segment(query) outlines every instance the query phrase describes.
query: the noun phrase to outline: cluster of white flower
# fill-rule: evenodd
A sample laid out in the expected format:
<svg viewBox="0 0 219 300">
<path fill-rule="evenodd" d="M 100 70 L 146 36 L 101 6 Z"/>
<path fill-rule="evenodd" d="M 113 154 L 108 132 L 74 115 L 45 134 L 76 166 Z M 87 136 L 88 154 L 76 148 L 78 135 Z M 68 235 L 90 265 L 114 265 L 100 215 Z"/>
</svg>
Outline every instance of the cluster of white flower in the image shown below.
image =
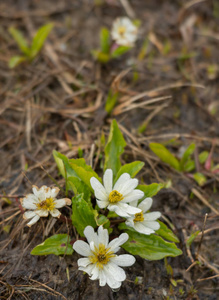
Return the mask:
<svg viewBox="0 0 219 300">
<path fill-rule="evenodd" d="M 159 223 L 155 221 L 161 216 L 160 212 L 156 212 L 146 213 L 150 208 L 153 202 L 152 198 L 145 198 L 138 206 L 138 201 L 145 195 L 141 190 L 135 189 L 138 184 L 138 179 L 132 179 L 128 173 L 123 173 L 116 182 L 113 187 L 113 173 L 111 169 L 107 169 L 104 174 L 103 179 L 103 185 L 93 176 L 90 181 L 92 188 L 93 188 L 97 203 L 100 208 L 107 208 L 111 211 L 113 211 L 119 216 L 127 218 L 126 225 L 133 227 L 137 231 L 144 234 L 149 235 L 159 229 L 160 227 Z"/>
<path fill-rule="evenodd" d="M 107 208 L 111 211 L 113 211 L 119 216 L 126 218 L 126 225 L 132 227 L 137 231 L 144 234 L 149 235 L 159 229 L 160 225 L 156 220 L 161 216 L 160 212 L 153 212 L 145 213 L 150 209 L 152 202 L 152 198 L 145 198 L 138 206 L 138 201 L 143 198 L 144 194 L 141 190 L 137 189 L 138 183 L 138 179 L 132 179 L 128 173 L 123 173 L 113 186 L 113 170 L 107 169 L 104 174 L 103 179 L 103 185 L 94 176 L 89 180 L 93 189 L 97 203 L 100 208 Z M 85 257 L 78 260 L 79 269 L 87 273 L 93 281 L 98 279 L 100 286 L 108 285 L 113 289 L 118 289 L 126 278 L 126 275 L 122 267 L 132 266 L 135 262 L 134 256 L 128 254 L 116 255 L 119 250 L 121 245 L 125 243 L 129 237 L 127 233 L 123 233 L 117 238 L 109 242 L 108 230 L 100 226 L 95 234 L 93 227 L 87 226 L 84 231 L 84 234 L 87 239 L 88 243 L 81 240 L 76 241 L 73 246 L 74 251 Z M 59 191 L 57 187 L 51 188 L 44 186 L 40 187 L 32 186 L 33 194 L 29 194 L 25 198 L 21 199 L 21 205 L 26 209 L 30 209 L 23 214 L 24 219 L 31 219 L 27 225 L 30 226 L 37 222 L 42 217 L 47 217 L 49 213 L 54 217 L 60 217 L 61 214 L 57 208 L 72 204 L 69 198 L 55 199 Z"/>
</svg>

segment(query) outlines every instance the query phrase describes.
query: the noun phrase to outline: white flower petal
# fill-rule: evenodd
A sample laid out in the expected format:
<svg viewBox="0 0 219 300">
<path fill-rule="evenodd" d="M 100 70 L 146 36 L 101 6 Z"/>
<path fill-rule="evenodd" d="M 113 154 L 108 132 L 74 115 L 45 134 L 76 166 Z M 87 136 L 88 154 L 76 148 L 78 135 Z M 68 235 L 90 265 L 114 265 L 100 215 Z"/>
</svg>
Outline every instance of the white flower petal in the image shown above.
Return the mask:
<svg viewBox="0 0 219 300">
<path fill-rule="evenodd" d="M 96 232 L 94 232 L 94 228 L 91 226 L 87 226 L 84 231 L 84 234 L 89 244 L 92 242 L 93 242 L 95 246 L 98 246 L 98 237 Z"/>
<path fill-rule="evenodd" d="M 115 184 L 113 188 L 113 190 L 115 190 L 119 192 L 120 192 L 123 187 L 130 178 L 130 175 L 127 173 L 123 173 L 119 178 Z"/>
<path fill-rule="evenodd" d="M 28 195 L 24 198 L 20 200 L 22 207 L 26 209 L 32 209 L 32 210 L 36 209 L 36 203 L 38 203 L 38 199 L 34 194 L 30 194 Z"/>
<path fill-rule="evenodd" d="M 122 193 L 124 197 L 125 196 L 132 192 L 137 186 L 138 184 L 138 180 L 136 179 L 131 179 L 127 181 L 123 186 L 120 191 L 121 195 Z"/>
<path fill-rule="evenodd" d="M 60 199 L 54 200 L 55 208 L 59 208 L 63 207 L 67 205 L 71 205 L 71 203 L 72 203 L 70 199 L 66 198 L 62 198 L 64 199 Z"/>
<path fill-rule="evenodd" d="M 56 197 L 58 194 L 60 190 L 58 187 L 52 187 L 54 188 L 50 188 L 50 197 L 52 198 L 56 198 Z"/>
<path fill-rule="evenodd" d="M 99 225 L 98 232 L 98 240 L 99 244 L 101 243 L 105 245 L 106 249 L 109 241 L 109 236 L 108 231 L 107 229 L 103 229 L 103 228 L 102 224 L 100 227 Z"/>
<path fill-rule="evenodd" d="M 101 286 L 105 286 L 106 284 L 106 278 L 105 274 L 103 270 L 99 270 L 99 285 Z"/>
<path fill-rule="evenodd" d="M 57 209 L 52 209 L 54 210 L 50 211 L 50 214 L 54 217 L 55 217 L 59 218 L 61 214 L 61 212 Z"/>
<path fill-rule="evenodd" d="M 147 227 L 155 231 L 159 229 L 160 228 L 160 224 L 158 222 L 154 221 L 143 221 L 142 224 Z"/>
<path fill-rule="evenodd" d="M 159 212 L 149 212 L 151 213 L 147 213 L 143 215 L 145 220 L 148 221 L 154 221 L 160 217 L 161 217 L 161 213 Z"/>
<path fill-rule="evenodd" d="M 134 256 L 128 254 L 125 254 L 121 255 L 114 257 L 111 258 L 111 262 L 112 262 L 117 265 L 122 267 L 126 267 L 130 266 L 134 264 L 136 260 Z"/>
<path fill-rule="evenodd" d="M 92 253 L 89 246 L 86 242 L 79 240 L 77 240 L 73 245 L 73 249 L 79 254 L 83 256 L 90 256 Z"/>
<path fill-rule="evenodd" d="M 144 212 L 142 213 L 144 213 L 150 209 L 152 205 L 153 201 L 152 198 L 147 198 L 145 199 L 140 203 L 138 207 Z"/>
<path fill-rule="evenodd" d="M 105 208 L 109 205 L 109 201 L 105 201 L 97 200 L 96 198 L 97 205 L 101 208 Z"/>
<path fill-rule="evenodd" d="M 79 258 L 77 262 L 79 267 L 86 267 L 90 264 L 91 264 L 90 260 L 87 258 L 80 258 L 80 260 Z"/>
<path fill-rule="evenodd" d="M 145 226 L 144 225 L 142 222 L 137 222 L 135 223 L 134 224 L 134 229 L 140 233 L 147 235 L 149 235 L 155 232 L 154 231 L 154 230 L 151 229 Z"/>
<path fill-rule="evenodd" d="M 99 268 L 95 265 L 96 266 L 92 269 L 91 274 L 91 275 L 90 279 L 93 280 L 99 279 Z"/>
<path fill-rule="evenodd" d="M 104 174 L 103 179 L 104 186 L 106 190 L 106 191 L 108 194 L 112 191 L 113 179 L 113 173 L 111 169 L 107 169 Z"/>
<path fill-rule="evenodd" d="M 126 277 L 125 271 L 116 264 L 110 261 L 109 263 L 104 266 L 104 271 L 106 271 L 113 276 L 116 281 L 123 281 L 127 278 Z"/>
<path fill-rule="evenodd" d="M 95 266 L 94 264 L 91 264 L 86 267 L 82 267 L 81 265 L 78 269 L 85 272 L 90 276 L 91 276 L 91 273 L 93 269 Z"/>
<path fill-rule="evenodd" d="M 27 211 L 23 214 L 23 218 L 25 219 L 29 219 L 35 217 L 33 216 L 37 216 L 36 215 L 35 211 Z"/>
<path fill-rule="evenodd" d="M 123 197 L 125 198 L 120 202 L 122 202 L 129 203 L 133 201 L 135 201 L 141 199 L 144 195 L 144 193 L 140 190 L 136 190 L 138 189 L 134 190 L 130 193 Z"/>
<path fill-rule="evenodd" d="M 46 210 L 40 209 L 35 211 L 38 216 L 43 217 L 47 217 L 49 212 Z"/>
<path fill-rule="evenodd" d="M 118 251 L 116 251 L 118 247 L 125 243 L 128 239 L 129 237 L 127 233 L 123 233 L 117 238 L 112 240 L 108 245 L 108 247 L 110 247 L 112 252 L 116 253 Z"/>
<path fill-rule="evenodd" d="M 49 197 L 48 198 L 50 197 L 50 191 L 48 187 L 46 186 L 42 186 L 40 189 L 36 186 L 32 186 L 32 189 L 34 194 L 38 199 L 42 201 L 46 200 L 47 196 L 48 192 L 49 193 Z"/>
<path fill-rule="evenodd" d="M 31 220 L 31 221 L 27 223 L 27 227 L 28 225 L 29 227 L 36 223 L 40 218 L 38 215 L 35 215 Z"/>
<path fill-rule="evenodd" d="M 93 176 L 90 180 L 90 183 L 94 191 L 95 196 L 97 199 L 106 201 L 108 199 L 108 195 L 105 189 L 101 183 L 94 177 Z"/>
</svg>

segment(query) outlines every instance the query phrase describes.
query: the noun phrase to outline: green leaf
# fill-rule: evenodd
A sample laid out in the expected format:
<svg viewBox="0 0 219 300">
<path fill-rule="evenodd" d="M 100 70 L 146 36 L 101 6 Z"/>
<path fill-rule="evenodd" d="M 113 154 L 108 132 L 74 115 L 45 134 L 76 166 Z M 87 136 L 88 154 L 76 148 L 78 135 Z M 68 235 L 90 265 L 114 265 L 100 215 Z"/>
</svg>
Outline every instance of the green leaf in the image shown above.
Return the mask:
<svg viewBox="0 0 219 300">
<path fill-rule="evenodd" d="M 152 151 L 164 162 L 168 164 L 175 169 L 179 171 L 180 171 L 180 166 L 179 162 L 170 152 L 166 147 L 161 144 L 157 143 L 150 143 L 149 146 Z"/>
<path fill-rule="evenodd" d="M 31 252 L 32 255 L 47 255 L 51 254 L 58 255 L 62 255 L 67 254 L 65 255 L 70 255 L 73 253 L 73 249 L 71 244 L 70 243 L 70 237 L 66 234 L 58 234 L 54 235 L 45 240 L 42 244 L 37 245 Z"/>
<path fill-rule="evenodd" d="M 183 169 L 185 173 L 186 172 L 190 172 L 194 170 L 195 168 L 195 161 L 191 160 L 188 160 L 184 165 Z"/>
<path fill-rule="evenodd" d="M 167 240 L 172 242 L 179 243 L 179 239 L 178 238 L 163 222 L 159 221 L 158 221 L 160 225 L 160 229 L 156 231 L 156 234 L 162 237 Z"/>
<path fill-rule="evenodd" d="M 52 23 L 48 23 L 50 24 L 47 24 L 38 29 L 38 30 L 33 39 L 31 47 L 31 51 L 30 56 L 33 58 L 37 55 L 43 46 L 45 41 L 48 36 L 54 25 Z"/>
<path fill-rule="evenodd" d="M 200 230 L 199 230 L 195 232 L 189 236 L 186 242 L 186 246 L 189 247 L 190 247 L 192 243 L 197 236 L 200 232 Z"/>
<path fill-rule="evenodd" d="M 27 40 L 24 37 L 21 31 L 18 30 L 13 27 L 10 27 L 9 30 L 9 32 L 17 43 L 19 47 L 23 54 L 26 54 L 24 55 L 28 56 L 30 55 L 30 51 Z"/>
<path fill-rule="evenodd" d="M 184 166 L 189 159 L 190 157 L 193 153 L 196 147 L 195 143 L 192 143 L 192 145 L 191 143 L 185 151 L 180 161 L 180 166 L 181 170 L 184 170 Z"/>
<path fill-rule="evenodd" d="M 199 162 L 202 164 L 204 164 L 206 161 L 209 155 L 209 152 L 208 151 L 204 151 L 200 153 L 199 156 Z"/>
<path fill-rule="evenodd" d="M 92 50 L 91 53 L 95 59 L 96 59 L 100 62 L 103 63 L 107 63 L 110 59 L 110 55 L 108 54 L 102 53 L 101 51 L 97 50 Z"/>
<path fill-rule="evenodd" d="M 89 187 L 92 192 L 93 190 L 90 183 L 90 181 L 91 177 L 95 177 L 97 179 L 101 182 L 101 179 L 92 168 L 91 166 L 87 165 L 83 157 L 79 159 L 71 159 L 69 160 L 69 164 L 70 166 L 81 180 Z"/>
<path fill-rule="evenodd" d="M 139 185 L 138 184 L 137 189 L 139 189 L 144 192 L 144 198 L 148 197 L 152 197 L 156 195 L 164 186 L 164 184 L 162 183 L 153 183 L 149 185 Z"/>
<path fill-rule="evenodd" d="M 116 181 L 117 181 L 120 176 L 124 173 L 129 173 L 132 178 L 135 177 L 138 172 L 143 168 L 144 164 L 143 162 L 139 161 L 134 161 L 136 162 L 129 163 L 122 166 L 119 170 L 116 176 L 115 182 Z"/>
<path fill-rule="evenodd" d="M 110 114 L 114 107 L 117 101 L 119 93 L 117 92 L 113 93 L 113 92 L 114 91 L 110 90 L 108 95 L 107 98 L 105 106 L 105 109 L 108 114 Z"/>
<path fill-rule="evenodd" d="M 127 52 L 131 49 L 131 47 L 125 46 L 120 46 L 114 50 L 111 54 L 112 59 L 113 58 L 117 58 L 121 56 Z"/>
<path fill-rule="evenodd" d="M 90 225 L 94 228 L 98 227 L 97 226 L 95 218 L 97 213 L 83 198 L 83 194 L 80 194 L 72 198 L 72 217 L 71 215 L 73 225 L 75 226 L 80 236 L 84 236 L 83 232 L 86 226 Z"/>
<path fill-rule="evenodd" d="M 13 68 L 17 66 L 21 63 L 27 60 L 28 59 L 24 56 L 14 56 L 10 58 L 9 63 L 9 68 Z"/>
<path fill-rule="evenodd" d="M 193 176 L 194 180 L 198 183 L 199 186 L 202 186 L 206 183 L 207 179 L 202 173 L 197 172 L 197 174 L 196 172 Z"/>
<path fill-rule="evenodd" d="M 123 152 L 124 152 L 124 148 L 126 145 L 126 143 L 120 130 L 116 121 L 117 120 L 113 120 L 111 124 L 109 137 L 108 140 L 107 144 L 105 148 L 105 161 L 104 168 L 105 170 L 109 168 L 112 169 L 114 178 L 119 170 L 121 166 L 120 157 Z"/>
<path fill-rule="evenodd" d="M 138 255 L 143 258 L 149 260 L 159 260 L 163 258 L 168 256 L 175 257 L 182 254 L 182 251 L 179 249 L 177 247 L 174 243 L 172 243 L 165 241 L 160 237 L 152 234 L 151 235 L 147 235 L 141 234 L 140 233 L 129 230 L 125 231 L 127 232 L 129 236 L 129 240 L 124 244 L 122 246 L 124 249 L 133 255 Z"/>
<path fill-rule="evenodd" d="M 70 176 L 69 178 L 68 176 L 67 182 L 68 190 L 72 190 L 75 194 L 76 195 L 83 193 L 84 193 L 84 200 L 88 202 L 90 201 L 91 194 L 89 189 L 87 185 L 77 177 Z"/>
<path fill-rule="evenodd" d="M 108 29 L 106 28 L 102 28 L 100 33 L 100 37 L 101 49 L 102 53 L 107 54 L 109 53 L 110 49 L 110 33 Z"/>
<path fill-rule="evenodd" d="M 69 163 L 69 159 L 64 155 L 54 150 L 53 149 L 53 154 L 55 161 L 62 176 L 66 179 L 66 174 L 68 179 L 69 176 L 76 176 L 77 178 L 77 175 L 73 169 L 71 167 Z"/>
</svg>

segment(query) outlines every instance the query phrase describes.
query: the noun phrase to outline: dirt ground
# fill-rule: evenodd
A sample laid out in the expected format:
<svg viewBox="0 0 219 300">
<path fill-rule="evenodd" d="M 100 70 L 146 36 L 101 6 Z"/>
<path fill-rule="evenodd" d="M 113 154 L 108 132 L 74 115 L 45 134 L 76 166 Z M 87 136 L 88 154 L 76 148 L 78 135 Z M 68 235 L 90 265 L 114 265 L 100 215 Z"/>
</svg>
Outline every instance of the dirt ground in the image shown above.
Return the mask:
<svg viewBox="0 0 219 300">
<path fill-rule="evenodd" d="M 214 165 L 219 164 L 219 54 L 219 5 L 217 0 L 174 1 L 170 0 L 129 0 L 74 0 L 70 1 L 36 0 L 0 0 L 0 184 L 1 249 L 0 264 L 0 299 L 202 299 L 219 299 L 219 199 L 218 195 L 219 173 L 204 169 L 196 158 L 201 151 L 210 151 Z M 53 148 L 71 158 L 77 158 L 80 147 L 87 162 L 93 164 L 102 177 L 100 138 L 102 131 L 108 137 L 110 121 L 114 118 L 118 121 L 127 143 L 122 163 L 140 160 L 146 163 L 138 178 L 146 183 L 171 181 L 171 186 L 160 191 L 154 199 L 153 209 L 161 211 L 167 226 L 171 223 L 180 241 L 178 247 L 184 252 L 180 257 L 166 259 L 173 271 L 172 276 L 168 274 L 163 260 L 151 262 L 138 257 L 135 266 L 126 269 L 128 278 L 117 293 L 113 292 L 107 286 L 99 289 L 98 282 L 92 281 L 77 268 L 78 254 L 62 257 L 53 256 L 32 256 L 29 251 L 55 233 L 68 233 L 74 238 L 73 228 L 61 220 L 45 218 L 30 228 L 24 225 L 19 199 L 31 191 L 31 185 L 52 185 L 51 175 L 64 187 L 64 181 L 59 175 L 52 154 Z M 103 65 L 92 59 L 91 50 L 99 48 L 99 30 L 104 26 L 110 29 L 114 19 L 120 16 L 127 16 L 141 21 L 137 43 L 133 49 L 120 58 Z M 25 63 L 13 69 L 9 69 L 8 60 L 21 52 L 7 30 L 12 25 L 20 30 L 30 42 L 38 27 L 53 21 L 55 25 L 40 53 L 32 63 Z M 187 174 L 178 172 L 159 160 L 148 147 L 150 142 L 164 143 L 176 157 L 192 142 L 196 143 L 195 159 L 197 172 L 202 172 L 208 180 L 201 187 Z M 119 92 L 119 100 L 111 114 L 107 114 L 104 108 L 110 87 Z M 204 236 L 200 233 L 188 250 L 185 240 L 196 230 L 204 230 Z M 70 216 L 71 208 L 63 208 L 62 212 Z M 204 227 L 203 223 L 206 212 L 208 217 Z M 151 104 L 150 99 L 158 99 Z M 198 258 L 199 264 L 193 263 Z"/>
</svg>

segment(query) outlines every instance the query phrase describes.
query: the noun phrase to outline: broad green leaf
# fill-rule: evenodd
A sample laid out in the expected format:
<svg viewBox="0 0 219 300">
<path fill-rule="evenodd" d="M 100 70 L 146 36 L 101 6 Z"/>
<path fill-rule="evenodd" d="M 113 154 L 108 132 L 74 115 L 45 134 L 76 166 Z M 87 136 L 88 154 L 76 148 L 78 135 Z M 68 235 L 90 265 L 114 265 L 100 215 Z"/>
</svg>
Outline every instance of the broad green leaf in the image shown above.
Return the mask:
<svg viewBox="0 0 219 300">
<path fill-rule="evenodd" d="M 9 63 L 9 67 L 12 68 L 16 67 L 17 66 L 21 63 L 27 60 L 27 57 L 23 56 L 14 56 L 10 58 Z"/>
<path fill-rule="evenodd" d="M 70 255 L 73 253 L 73 249 L 71 244 L 70 243 L 70 237 L 66 234 L 58 234 L 54 235 L 45 240 L 42 244 L 37 245 L 31 252 L 32 255 L 47 255 L 51 254 L 58 255 L 62 255 L 67 254 L 65 255 Z"/>
<path fill-rule="evenodd" d="M 77 175 L 73 169 L 71 167 L 69 163 L 69 159 L 64 155 L 54 150 L 53 151 L 53 155 L 59 170 L 62 176 L 65 178 L 67 174 L 67 179 L 70 176 L 76 176 L 77 178 Z"/>
<path fill-rule="evenodd" d="M 160 229 L 156 231 L 156 234 L 167 240 L 172 242 L 179 243 L 179 239 L 178 238 L 172 231 L 172 230 L 167 227 L 163 222 L 159 221 L 158 221 L 160 225 Z"/>
<path fill-rule="evenodd" d="M 194 170 L 195 168 L 195 161 L 189 159 L 184 165 L 183 170 L 185 172 L 190 172 Z"/>
<path fill-rule="evenodd" d="M 75 226 L 80 236 L 84 236 L 83 230 L 84 232 L 85 227 L 89 225 L 95 228 L 97 227 L 95 218 L 97 213 L 83 198 L 83 194 L 80 194 L 72 198 L 72 217 L 71 215 L 73 225 Z"/>
<path fill-rule="evenodd" d="M 38 29 L 38 30 L 33 39 L 31 47 L 31 52 L 30 54 L 33 59 L 39 52 L 43 46 L 46 39 L 53 27 L 53 25 L 54 24 L 50 23 L 48 24 L 47 24 Z"/>
<path fill-rule="evenodd" d="M 190 157 L 193 153 L 195 149 L 196 146 L 195 143 L 192 143 L 192 145 L 191 143 L 185 151 L 180 161 L 180 166 L 181 170 L 184 170 L 184 166 L 190 158 Z"/>
<path fill-rule="evenodd" d="M 186 246 L 189 247 L 190 247 L 190 246 L 194 240 L 200 232 L 200 230 L 199 230 L 195 232 L 189 236 L 186 242 Z"/>
<path fill-rule="evenodd" d="M 9 32 L 17 43 L 19 47 L 23 54 L 26 54 L 24 55 L 29 56 L 30 54 L 30 50 L 28 44 L 28 43 L 24 37 L 21 31 L 18 30 L 13 27 L 10 27 L 9 30 Z"/>
<path fill-rule="evenodd" d="M 133 255 L 138 255 L 145 259 L 150 260 L 159 260 L 165 257 L 170 256 L 175 257 L 182 254 L 182 251 L 179 249 L 177 247 L 174 243 L 172 243 L 165 241 L 160 237 L 153 234 L 149 235 L 139 234 L 141 233 L 130 231 L 132 230 L 128 230 L 125 232 L 127 232 L 129 236 L 129 240 L 124 244 L 122 246 L 124 249 Z"/>
<path fill-rule="evenodd" d="M 157 143 L 150 143 L 149 146 L 152 151 L 164 162 L 168 164 L 175 169 L 179 171 L 180 171 L 180 166 L 179 162 L 171 153 L 166 147 L 161 144 Z"/>
<path fill-rule="evenodd" d="M 101 183 L 101 179 L 92 168 L 91 166 L 87 165 L 83 157 L 79 159 L 71 159 L 69 160 L 69 164 L 70 166 L 81 180 L 89 187 L 92 192 L 93 190 L 90 183 L 91 176 L 97 178 Z"/>
<path fill-rule="evenodd" d="M 126 143 L 120 130 L 116 121 L 117 120 L 113 120 L 111 124 L 110 131 L 107 144 L 105 148 L 105 161 L 104 168 L 105 170 L 109 168 L 112 169 L 114 178 L 119 170 L 121 166 L 120 157 L 123 152 L 124 152 L 124 148 L 126 145 Z"/>
<path fill-rule="evenodd" d="M 120 176 L 124 173 L 126 173 L 130 174 L 131 177 L 135 177 L 138 172 L 143 168 L 144 164 L 143 162 L 139 161 L 134 161 L 136 162 L 129 163 L 122 166 L 119 170 L 116 176 L 115 182 L 116 181 L 117 181 Z"/>
<path fill-rule="evenodd" d="M 87 185 L 77 177 L 70 176 L 69 178 L 68 176 L 67 183 L 68 189 L 72 190 L 75 194 L 76 195 L 83 193 L 84 193 L 84 200 L 88 202 L 90 201 L 90 198 L 91 194 L 89 189 Z"/>
<path fill-rule="evenodd" d="M 204 164 L 206 161 L 209 155 L 209 152 L 208 151 L 204 151 L 200 153 L 199 156 L 199 162 L 202 164 Z"/>
<path fill-rule="evenodd" d="M 206 183 L 207 179 L 202 173 L 196 172 L 198 173 L 193 174 L 193 177 L 200 187 L 201 186 L 202 186 Z"/>
<path fill-rule="evenodd" d="M 110 114 L 114 107 L 117 101 L 119 93 L 118 95 L 118 92 L 113 93 L 113 92 L 114 91 L 110 90 L 108 95 L 107 98 L 105 106 L 105 109 L 108 114 Z"/>
<path fill-rule="evenodd" d="M 110 49 L 110 33 L 108 29 L 106 28 L 102 28 L 100 33 L 100 37 L 101 49 L 102 53 L 107 54 L 109 53 Z"/>
<path fill-rule="evenodd" d="M 139 189 L 144 192 L 144 198 L 148 197 L 152 197 L 156 195 L 164 186 L 164 184 L 162 183 L 153 183 L 149 185 L 139 185 L 138 184 L 137 189 Z"/>
<path fill-rule="evenodd" d="M 125 46 L 120 46 L 114 50 L 111 54 L 112 59 L 113 58 L 117 58 L 121 56 L 127 52 L 131 49 L 131 47 Z"/>
</svg>

